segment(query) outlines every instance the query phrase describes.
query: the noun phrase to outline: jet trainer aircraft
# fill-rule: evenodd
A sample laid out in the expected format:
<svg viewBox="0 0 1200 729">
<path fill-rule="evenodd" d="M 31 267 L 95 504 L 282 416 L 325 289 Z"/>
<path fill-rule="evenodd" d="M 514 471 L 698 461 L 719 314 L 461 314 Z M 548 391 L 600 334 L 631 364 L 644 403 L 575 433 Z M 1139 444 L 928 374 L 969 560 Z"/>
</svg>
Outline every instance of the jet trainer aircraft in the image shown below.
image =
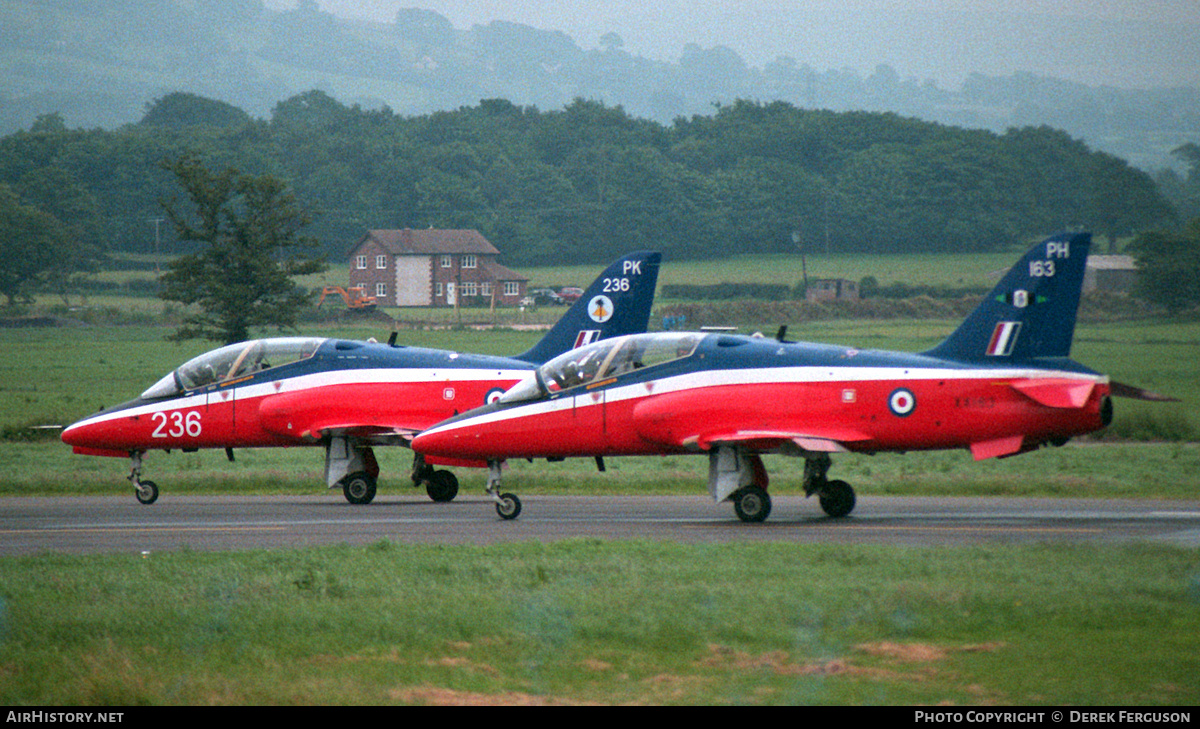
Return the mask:
<svg viewBox="0 0 1200 729">
<path fill-rule="evenodd" d="M 844 481 L 827 478 L 832 452 L 875 452 L 966 448 L 978 459 L 1016 455 L 1099 429 L 1112 421 L 1111 394 L 1169 400 L 1119 383 L 1068 359 L 1091 235 L 1061 233 L 1033 247 L 955 331 L 937 347 L 920 354 L 865 350 L 783 340 L 714 333 L 658 333 L 633 335 L 596 343 L 552 359 L 494 402 L 417 434 L 411 446 L 426 457 L 453 457 L 488 462 L 490 489 L 498 490 L 503 459 L 706 453 L 709 457 L 708 489 L 715 501 L 731 500 L 743 521 L 763 521 L 771 510 L 767 475 L 760 454 L 777 453 L 805 458 L 804 488 L 830 517 L 849 515 L 857 502 L 853 488 Z"/>
<path fill-rule="evenodd" d="M 159 494 L 156 483 L 141 478 L 143 455 L 151 450 L 224 448 L 231 459 L 234 448 L 322 445 L 326 448 L 325 477 L 328 487 L 340 486 L 350 503 L 367 504 L 375 497 L 379 468 L 371 447 L 408 444 L 415 432 L 496 398 L 546 360 L 569 350 L 606 338 L 646 331 L 661 258 L 658 252 L 639 252 L 623 257 L 609 266 L 536 346 L 511 358 L 395 345 L 395 333 L 387 344 L 304 337 L 260 339 L 221 347 L 186 362 L 131 401 L 78 421 L 64 431 L 61 438 L 79 454 L 132 458 L 131 480 L 140 503 L 153 503 Z M 415 457 L 412 477 L 414 486 L 424 484 L 433 501 L 451 501 L 458 492 L 458 480 L 450 470 L 434 470 L 433 466 L 455 463 Z"/>
</svg>

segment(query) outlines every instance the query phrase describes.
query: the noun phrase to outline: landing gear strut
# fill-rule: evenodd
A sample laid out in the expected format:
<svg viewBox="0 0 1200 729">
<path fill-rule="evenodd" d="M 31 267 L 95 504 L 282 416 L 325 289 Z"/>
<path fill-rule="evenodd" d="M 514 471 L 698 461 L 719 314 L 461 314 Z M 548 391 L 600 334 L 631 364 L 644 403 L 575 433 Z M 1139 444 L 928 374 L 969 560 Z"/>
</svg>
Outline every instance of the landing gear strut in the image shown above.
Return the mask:
<svg viewBox="0 0 1200 729">
<path fill-rule="evenodd" d="M 332 437 L 326 447 L 326 464 L 325 473 L 327 486 L 331 488 L 340 486 L 347 501 L 352 504 L 361 505 L 372 503 L 377 491 L 377 481 L 380 470 L 372 449 L 346 437 Z"/>
<path fill-rule="evenodd" d="M 131 471 L 128 478 L 135 488 L 135 496 L 140 503 L 147 505 L 154 503 L 159 495 L 158 487 L 153 481 L 141 479 L 142 461 L 143 451 L 135 451 L 131 454 Z"/>
<path fill-rule="evenodd" d="M 760 456 L 736 447 L 720 446 L 710 452 L 709 490 L 715 501 L 732 500 L 737 516 L 744 522 L 762 522 L 769 516 L 772 504 L 768 491 L 769 478 Z"/>
<path fill-rule="evenodd" d="M 488 461 L 488 469 L 487 492 L 495 502 L 498 515 L 505 520 L 511 520 L 517 518 L 521 511 L 521 503 L 517 496 L 511 493 L 500 493 L 501 477 L 501 462 L 496 460 Z"/>
<path fill-rule="evenodd" d="M 804 485 L 806 496 L 817 494 L 821 508 L 831 518 L 841 518 L 851 513 L 856 505 L 856 498 L 854 490 L 847 482 L 840 480 L 827 480 L 827 473 L 833 462 L 827 453 L 822 453 L 806 458 L 804 474 Z"/>
</svg>

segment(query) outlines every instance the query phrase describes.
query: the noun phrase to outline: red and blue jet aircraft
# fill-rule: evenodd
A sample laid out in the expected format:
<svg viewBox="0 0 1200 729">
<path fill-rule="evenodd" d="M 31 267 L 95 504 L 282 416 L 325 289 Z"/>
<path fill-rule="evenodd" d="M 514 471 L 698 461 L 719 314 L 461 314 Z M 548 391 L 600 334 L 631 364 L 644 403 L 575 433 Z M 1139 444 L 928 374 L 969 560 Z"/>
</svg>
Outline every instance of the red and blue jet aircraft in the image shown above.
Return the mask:
<svg viewBox="0 0 1200 729">
<path fill-rule="evenodd" d="M 1090 239 L 1089 234 L 1061 234 L 1035 245 L 947 339 L 929 351 L 913 354 L 796 342 L 719 333 L 648 333 L 599 342 L 552 359 L 494 403 L 457 416 L 416 436 L 411 447 L 427 457 L 448 457 L 487 462 L 491 490 L 498 490 L 503 459 L 702 453 L 709 455 L 709 492 L 716 501 L 732 500 L 739 519 L 752 522 L 767 518 L 771 505 L 761 454 L 776 453 L 806 458 L 804 488 L 831 518 L 849 515 L 856 503 L 854 489 L 844 481 L 827 478 L 832 454 L 968 448 L 976 459 L 1011 456 L 1097 430 L 1112 421 L 1111 394 L 1166 399 L 1117 383 L 1069 358 Z"/>
<path fill-rule="evenodd" d="M 260 339 L 222 347 L 192 359 L 162 378 L 136 399 L 80 420 L 64 430 L 61 438 L 79 454 L 132 458 L 131 480 L 138 500 L 149 505 L 158 498 L 158 485 L 141 477 L 143 455 L 149 450 L 225 449 L 231 459 L 234 448 L 322 445 L 326 450 L 326 485 L 340 486 L 350 503 L 367 504 L 375 497 L 379 469 L 372 446 L 407 445 L 416 432 L 496 398 L 542 363 L 566 351 L 607 338 L 646 331 L 662 256 L 654 251 L 627 255 L 609 266 L 544 337 L 529 351 L 511 358 L 395 345 L 395 333 L 387 344 L 306 337 Z M 458 493 L 458 478 L 450 471 L 432 466 L 456 464 L 416 456 L 412 476 L 414 486 L 424 484 L 433 501 L 450 501 Z M 515 508 L 496 497 L 498 508 Z"/>
</svg>

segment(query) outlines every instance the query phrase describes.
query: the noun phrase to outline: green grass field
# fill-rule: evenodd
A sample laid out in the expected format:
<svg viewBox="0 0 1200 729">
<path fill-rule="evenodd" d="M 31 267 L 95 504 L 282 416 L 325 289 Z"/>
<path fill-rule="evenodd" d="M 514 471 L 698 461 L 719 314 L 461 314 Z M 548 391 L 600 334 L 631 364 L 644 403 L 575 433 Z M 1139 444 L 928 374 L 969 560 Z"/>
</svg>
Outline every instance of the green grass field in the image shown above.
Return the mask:
<svg viewBox="0 0 1200 729">
<path fill-rule="evenodd" d="M 1195 551 L 1150 545 L 923 548 L 773 544 L 688 545 L 648 541 L 567 540 L 477 547 L 376 544 L 228 554 L 187 551 L 86 557 L 51 555 L 0 560 L 0 701 L 6 705 L 297 704 L 710 705 L 747 704 L 1191 706 L 1200 701 L 1198 638 L 1200 634 L 1200 565 Z"/>
</svg>

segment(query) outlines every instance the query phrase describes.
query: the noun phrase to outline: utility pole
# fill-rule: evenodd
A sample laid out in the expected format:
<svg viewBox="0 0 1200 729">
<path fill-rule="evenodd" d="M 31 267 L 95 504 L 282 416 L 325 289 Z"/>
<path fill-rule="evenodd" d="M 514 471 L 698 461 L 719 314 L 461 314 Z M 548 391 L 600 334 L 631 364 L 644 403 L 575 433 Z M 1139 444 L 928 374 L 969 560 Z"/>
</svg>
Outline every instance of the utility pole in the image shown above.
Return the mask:
<svg viewBox="0 0 1200 729">
<path fill-rule="evenodd" d="M 802 261 L 802 272 L 804 287 L 804 295 L 807 300 L 808 281 L 806 263 L 806 256 L 804 248 L 801 244 L 801 235 L 799 230 L 794 230 L 792 234 L 792 239 L 793 243 L 799 250 Z"/>
<path fill-rule="evenodd" d="M 160 225 L 165 219 L 160 217 L 151 219 L 155 226 L 155 241 L 154 258 L 156 277 L 162 276 L 161 275 L 159 260 L 160 242 Z"/>
</svg>

